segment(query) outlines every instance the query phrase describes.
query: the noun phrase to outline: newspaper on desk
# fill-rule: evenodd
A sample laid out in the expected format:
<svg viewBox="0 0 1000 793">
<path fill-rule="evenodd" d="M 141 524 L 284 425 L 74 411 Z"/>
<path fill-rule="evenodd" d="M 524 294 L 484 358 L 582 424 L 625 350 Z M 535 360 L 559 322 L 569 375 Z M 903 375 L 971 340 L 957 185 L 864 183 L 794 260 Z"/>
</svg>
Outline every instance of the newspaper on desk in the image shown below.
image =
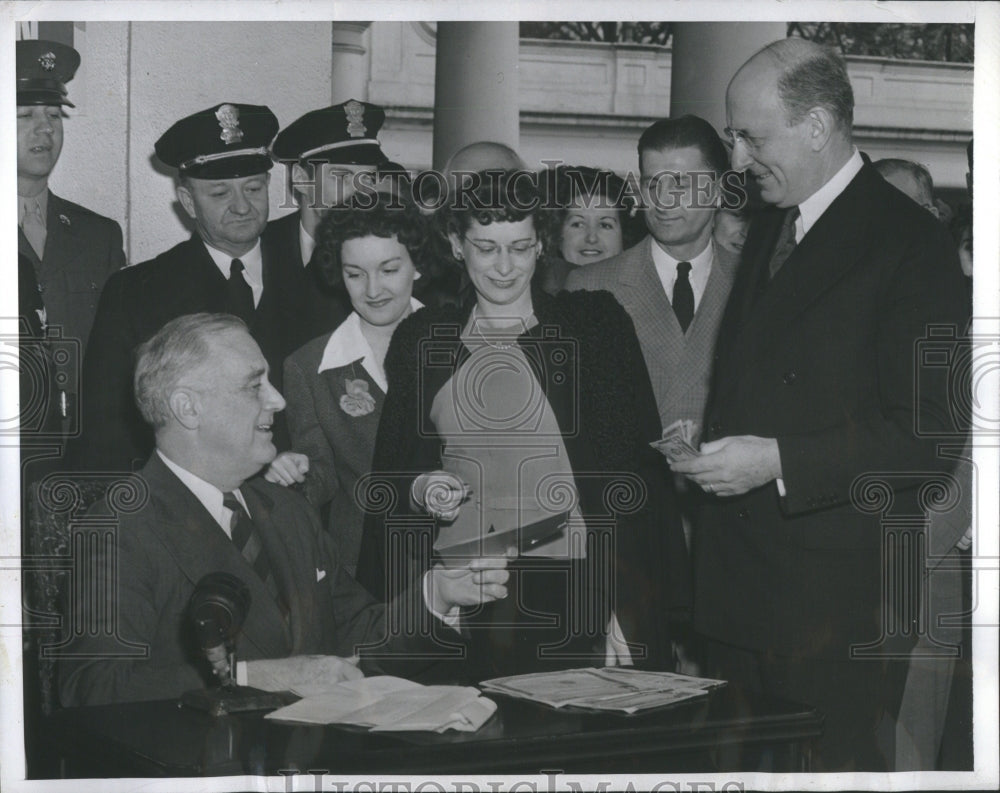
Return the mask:
<svg viewBox="0 0 1000 793">
<path fill-rule="evenodd" d="M 270 713 L 265 718 L 289 722 L 313 724 L 348 724 L 367 728 L 373 731 L 425 731 L 442 732 L 449 730 L 472 732 L 478 730 L 496 711 L 496 703 L 482 696 L 476 688 L 457 686 L 425 686 L 393 676 L 375 676 L 327 686 L 295 690 L 304 699 Z"/>
<path fill-rule="evenodd" d="M 641 671 L 626 667 L 607 667 L 602 669 L 587 668 L 496 678 L 481 682 L 480 686 L 486 691 L 539 702 L 558 708 L 567 706 L 590 709 L 616 711 L 629 714 L 648 709 L 661 707 L 704 696 L 712 689 L 724 685 L 726 681 L 688 676 L 674 673 Z"/>
</svg>

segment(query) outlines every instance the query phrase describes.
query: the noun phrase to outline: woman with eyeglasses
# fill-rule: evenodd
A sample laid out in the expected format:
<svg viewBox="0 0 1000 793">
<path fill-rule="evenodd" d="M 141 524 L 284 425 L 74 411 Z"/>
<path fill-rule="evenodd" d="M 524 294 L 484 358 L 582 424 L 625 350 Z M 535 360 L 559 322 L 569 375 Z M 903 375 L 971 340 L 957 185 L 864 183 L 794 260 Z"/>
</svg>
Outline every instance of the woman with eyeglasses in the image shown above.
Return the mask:
<svg viewBox="0 0 1000 793">
<path fill-rule="evenodd" d="M 422 310 L 400 323 L 385 359 L 390 388 L 376 438 L 372 490 L 359 561 L 357 578 L 375 594 L 391 598 L 428 565 L 450 566 L 468 554 L 513 554 L 507 598 L 471 612 L 442 615 L 458 629 L 442 646 L 464 657 L 462 676 L 470 680 L 549 669 L 633 662 L 668 668 L 672 622 L 687 606 L 688 565 L 682 532 L 664 459 L 648 445 L 660 437 L 660 420 L 631 318 L 608 292 L 561 293 L 554 297 L 531 287 L 544 237 L 534 174 L 511 171 L 481 173 L 478 187 L 454 198 L 441 217 L 454 261 L 470 281 L 474 295 L 468 306 Z"/>
</svg>

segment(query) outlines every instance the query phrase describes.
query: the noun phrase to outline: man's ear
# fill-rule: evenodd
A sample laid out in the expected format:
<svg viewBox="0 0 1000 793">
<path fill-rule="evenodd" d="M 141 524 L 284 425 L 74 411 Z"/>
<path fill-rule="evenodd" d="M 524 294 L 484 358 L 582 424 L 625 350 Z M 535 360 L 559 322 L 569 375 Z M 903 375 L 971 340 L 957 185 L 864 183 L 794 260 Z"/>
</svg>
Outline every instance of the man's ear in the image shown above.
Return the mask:
<svg viewBox="0 0 1000 793">
<path fill-rule="evenodd" d="M 836 126 L 834 118 L 828 109 L 821 107 L 814 107 L 808 113 L 805 120 L 808 125 L 808 131 L 810 147 L 813 151 L 820 151 L 826 146 Z"/>
<path fill-rule="evenodd" d="M 179 182 L 175 190 L 177 198 L 187 213 L 192 219 L 196 219 L 195 205 L 193 197 L 189 188 L 184 184 Z"/>
<path fill-rule="evenodd" d="M 197 393 L 187 388 L 177 388 L 169 395 L 168 404 L 175 419 L 184 427 L 190 430 L 197 429 L 200 423 L 200 401 Z"/>
</svg>

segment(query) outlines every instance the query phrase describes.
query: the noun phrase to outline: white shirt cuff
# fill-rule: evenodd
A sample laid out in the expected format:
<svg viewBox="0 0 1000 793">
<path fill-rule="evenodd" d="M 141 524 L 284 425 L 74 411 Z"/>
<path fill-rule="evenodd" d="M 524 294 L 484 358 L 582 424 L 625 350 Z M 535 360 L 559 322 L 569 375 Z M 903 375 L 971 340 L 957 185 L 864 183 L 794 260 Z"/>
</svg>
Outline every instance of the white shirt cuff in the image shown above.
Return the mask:
<svg viewBox="0 0 1000 793">
<path fill-rule="evenodd" d="M 783 498 L 786 497 L 786 489 L 782 478 L 779 477 L 775 480 L 779 496 Z"/>
<path fill-rule="evenodd" d="M 236 681 L 237 685 L 244 686 L 248 685 L 248 676 L 247 661 L 238 661 L 236 665 Z"/>
<path fill-rule="evenodd" d="M 425 575 L 422 582 L 422 590 L 424 602 L 427 609 L 433 616 L 454 630 L 459 631 L 460 615 L 460 607 L 456 605 L 446 614 L 442 614 L 436 611 L 432 605 L 433 602 L 430 591 L 432 571 L 428 571 Z"/>
</svg>

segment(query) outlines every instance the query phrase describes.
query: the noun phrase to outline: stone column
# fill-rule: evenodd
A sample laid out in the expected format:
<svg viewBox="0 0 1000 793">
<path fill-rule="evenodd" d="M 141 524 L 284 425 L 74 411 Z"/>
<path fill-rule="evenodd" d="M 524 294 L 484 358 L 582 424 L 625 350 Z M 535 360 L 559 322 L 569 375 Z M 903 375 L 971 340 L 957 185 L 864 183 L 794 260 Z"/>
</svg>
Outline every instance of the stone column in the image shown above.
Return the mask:
<svg viewBox="0 0 1000 793">
<path fill-rule="evenodd" d="M 706 119 L 721 133 L 725 126 L 725 91 L 730 80 L 741 65 L 753 54 L 767 44 L 786 37 L 787 23 L 783 22 L 688 22 L 674 24 L 673 31 L 670 116 L 677 116 L 690 113 Z"/>
<path fill-rule="evenodd" d="M 437 29 L 434 115 L 433 167 L 442 169 L 450 155 L 462 147 L 478 140 L 492 140 L 517 148 L 519 144 L 519 94 L 518 63 L 519 35 L 517 22 L 438 22 Z"/>
<path fill-rule="evenodd" d="M 332 22 L 332 57 L 331 104 L 339 104 L 353 98 L 363 102 L 368 100 L 368 80 L 370 72 L 369 64 L 370 56 L 366 34 L 371 22 Z"/>
</svg>

